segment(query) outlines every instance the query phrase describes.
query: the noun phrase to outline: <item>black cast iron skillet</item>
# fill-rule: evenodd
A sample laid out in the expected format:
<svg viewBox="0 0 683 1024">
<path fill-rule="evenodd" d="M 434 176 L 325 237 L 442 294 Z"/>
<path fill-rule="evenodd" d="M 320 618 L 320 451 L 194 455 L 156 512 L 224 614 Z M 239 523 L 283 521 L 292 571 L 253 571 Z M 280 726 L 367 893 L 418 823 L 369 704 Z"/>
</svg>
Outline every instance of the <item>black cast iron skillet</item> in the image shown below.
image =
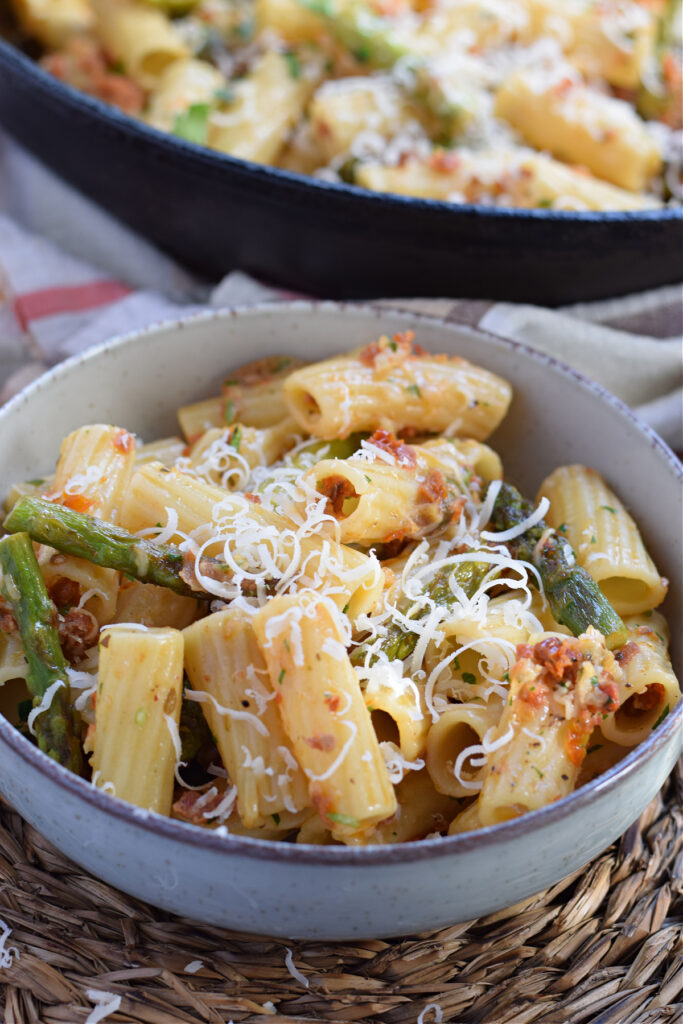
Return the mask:
<svg viewBox="0 0 683 1024">
<path fill-rule="evenodd" d="M 622 294 L 678 281 L 683 277 L 683 212 L 680 208 L 634 213 L 564 213 L 545 210 L 506 210 L 373 193 L 351 186 L 333 184 L 225 156 L 160 133 L 55 80 L 15 47 L 0 39 L 0 124 L 62 177 L 189 267 L 213 278 L 238 267 L 272 283 L 314 295 L 341 298 L 412 295 L 439 295 L 497 298 L 555 305 Z"/>
</svg>

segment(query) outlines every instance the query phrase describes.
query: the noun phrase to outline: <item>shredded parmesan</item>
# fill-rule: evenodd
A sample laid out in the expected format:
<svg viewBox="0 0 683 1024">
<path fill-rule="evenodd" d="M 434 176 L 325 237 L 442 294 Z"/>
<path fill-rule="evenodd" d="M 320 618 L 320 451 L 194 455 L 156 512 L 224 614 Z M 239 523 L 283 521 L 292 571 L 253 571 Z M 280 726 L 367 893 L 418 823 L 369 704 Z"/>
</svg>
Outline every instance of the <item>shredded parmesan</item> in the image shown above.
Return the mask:
<svg viewBox="0 0 683 1024">
<path fill-rule="evenodd" d="M 184 967 L 184 973 L 195 974 L 204 967 L 204 963 L 201 959 L 197 959 L 190 962 Z"/>
<path fill-rule="evenodd" d="M 91 785 L 101 791 L 114 796 L 116 795 L 115 787 L 113 783 L 109 781 L 105 781 L 100 785 L 101 770 L 97 770 L 93 772 L 91 780 Z"/>
<path fill-rule="evenodd" d="M 427 1024 L 426 1014 L 430 1012 L 434 1013 L 433 1024 L 442 1024 L 443 1020 L 443 1012 L 439 1003 L 428 1003 L 421 1012 L 418 1017 L 417 1024 Z"/>
<path fill-rule="evenodd" d="M 550 506 L 550 503 L 547 497 L 543 496 L 534 512 L 532 513 L 521 522 L 512 527 L 506 531 L 496 532 L 483 531 L 480 536 L 482 540 L 490 541 L 498 543 L 503 543 L 512 540 L 526 532 L 542 520 L 543 520 Z"/>
<path fill-rule="evenodd" d="M 202 703 L 212 702 L 218 714 L 238 720 L 246 721 L 253 725 L 257 732 L 264 736 L 268 736 L 269 732 L 264 723 L 255 715 L 249 712 L 223 707 L 212 695 L 205 691 L 186 689 L 183 694 L 187 699 Z"/>
<path fill-rule="evenodd" d="M 11 968 L 15 959 L 20 960 L 20 955 L 19 951 L 16 947 L 7 945 L 7 941 L 13 930 L 0 918 L 0 969 L 7 969 Z"/>
<path fill-rule="evenodd" d="M 49 686 L 43 695 L 39 705 L 33 708 L 29 714 L 27 720 L 29 731 L 35 736 L 34 722 L 38 716 L 50 708 L 55 693 L 61 688 L 67 685 L 64 680 L 57 680 Z"/>
<path fill-rule="evenodd" d="M 121 996 L 112 993 L 89 989 L 86 993 L 88 998 L 95 1006 L 86 1019 L 85 1024 L 96 1024 L 118 1011 L 121 1005 Z"/>
<path fill-rule="evenodd" d="M 291 976 L 306 988 L 310 987 L 310 980 L 298 970 L 294 964 L 292 950 L 285 946 L 286 950 L 285 963 L 287 969 Z"/>
</svg>

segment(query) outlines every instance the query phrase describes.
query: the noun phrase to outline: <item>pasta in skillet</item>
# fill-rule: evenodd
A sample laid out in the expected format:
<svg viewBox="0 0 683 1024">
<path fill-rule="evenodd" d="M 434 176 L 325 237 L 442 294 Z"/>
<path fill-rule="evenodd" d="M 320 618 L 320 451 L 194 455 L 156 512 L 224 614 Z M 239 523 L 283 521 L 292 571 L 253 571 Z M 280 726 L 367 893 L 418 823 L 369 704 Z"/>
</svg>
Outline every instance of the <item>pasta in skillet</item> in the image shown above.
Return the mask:
<svg viewBox="0 0 683 1024">
<path fill-rule="evenodd" d="M 51 0 L 12 0 L 21 31 L 44 47 L 43 66 L 62 80 L 117 106 L 160 130 L 237 157 L 374 190 L 465 203 L 565 210 L 644 210 L 681 199 L 681 0 L 359 0 Z"/>
<path fill-rule="evenodd" d="M 681 696 L 667 653 L 667 624 L 655 609 L 667 592 L 632 519 L 602 478 L 583 466 L 560 467 L 541 484 L 536 505 L 504 481 L 501 460 L 485 441 L 503 420 L 512 396 L 507 381 L 456 356 L 429 355 L 405 331 L 309 366 L 285 357 L 271 357 L 233 371 L 216 398 L 178 410 L 185 436 L 142 443 L 118 425 L 85 425 L 64 439 L 54 477 L 14 486 L 6 504 L 5 535 L 0 541 L 0 699 L 7 714 L 40 748 L 100 789 L 139 807 L 228 833 L 309 843 L 358 845 L 401 842 L 490 826 L 553 803 L 614 763 L 662 722 Z"/>
</svg>

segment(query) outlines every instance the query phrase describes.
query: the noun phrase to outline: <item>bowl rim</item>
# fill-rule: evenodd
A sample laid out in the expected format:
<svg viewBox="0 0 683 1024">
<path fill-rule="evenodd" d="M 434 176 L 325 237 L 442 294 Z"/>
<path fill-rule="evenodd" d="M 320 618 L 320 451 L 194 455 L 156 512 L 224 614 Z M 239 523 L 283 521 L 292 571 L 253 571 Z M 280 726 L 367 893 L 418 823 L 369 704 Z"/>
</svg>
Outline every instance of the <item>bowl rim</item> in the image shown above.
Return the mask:
<svg viewBox="0 0 683 1024">
<path fill-rule="evenodd" d="M 539 208 L 528 209 L 469 203 L 457 204 L 440 200 L 371 191 L 356 185 L 331 181 L 231 156 L 188 141 L 157 129 L 124 113 L 117 108 L 78 90 L 51 75 L 16 46 L 0 36 L 0 63 L 17 72 L 40 89 L 46 99 L 70 108 L 73 112 L 97 119 L 118 134 L 161 151 L 172 160 L 199 162 L 214 172 L 231 172 L 234 178 L 257 183 L 270 191 L 277 189 L 293 192 L 303 192 L 321 201 L 359 210 L 366 206 L 390 216 L 401 211 L 423 211 L 433 216 L 485 221 L 558 222 L 563 224 L 588 223 L 624 224 L 673 222 L 683 220 L 683 203 L 647 210 L 617 211 L 568 211 Z"/>
<path fill-rule="evenodd" d="M 157 836 L 213 852 L 298 865 L 374 866 L 412 863 L 436 857 L 449 857 L 496 846 L 518 838 L 521 834 L 549 827 L 572 811 L 587 807 L 613 786 L 617 787 L 674 740 L 677 732 L 683 737 L 683 696 L 649 737 L 631 750 L 613 767 L 560 800 L 510 821 L 464 833 L 391 845 L 373 845 L 365 847 L 323 846 L 282 842 L 232 834 L 221 834 L 144 810 L 99 790 L 40 751 L 0 713 L 0 748 L 4 744 L 60 788 L 127 825 L 139 826 Z M 3 420 L 24 403 L 79 366 L 113 352 L 132 348 L 148 335 L 169 331 L 191 333 L 192 327 L 216 321 L 234 322 L 284 313 L 298 315 L 321 313 L 344 317 L 371 316 L 378 320 L 402 314 L 418 324 L 423 323 L 454 333 L 462 332 L 484 338 L 510 352 L 544 365 L 553 372 L 572 379 L 574 385 L 607 403 L 641 432 L 668 465 L 674 476 L 683 484 L 683 465 L 661 438 L 624 403 L 606 389 L 558 359 L 518 341 L 507 339 L 487 330 L 399 307 L 384 308 L 368 303 L 307 300 L 275 301 L 196 312 L 180 318 L 167 318 L 140 329 L 108 339 L 55 365 L 0 407 L 0 434 Z"/>
</svg>

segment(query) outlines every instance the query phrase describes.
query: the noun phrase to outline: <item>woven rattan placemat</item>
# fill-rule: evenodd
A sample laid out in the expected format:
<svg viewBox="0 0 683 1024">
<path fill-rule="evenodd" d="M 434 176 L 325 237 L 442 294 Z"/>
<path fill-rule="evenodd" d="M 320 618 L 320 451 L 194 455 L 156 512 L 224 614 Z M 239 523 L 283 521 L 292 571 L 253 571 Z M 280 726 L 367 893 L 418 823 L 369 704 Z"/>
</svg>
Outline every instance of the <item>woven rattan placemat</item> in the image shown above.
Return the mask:
<svg viewBox="0 0 683 1024">
<path fill-rule="evenodd" d="M 199 925 L 147 906 L 100 882 L 62 856 L 6 805 L 0 805 L 0 916 L 13 931 L 5 943 L 20 952 L 0 973 L 3 1024 L 83 1024 L 97 1010 L 91 989 L 122 997 L 118 1011 L 106 1017 L 107 1024 L 199 1022 L 269 1024 L 365 1022 L 374 1024 L 524 1024 L 656 1024 L 683 1020 L 683 779 L 680 766 L 660 794 L 622 838 L 586 868 L 538 896 L 489 917 L 436 932 L 401 939 L 338 943 L 282 942 Z"/>
</svg>

